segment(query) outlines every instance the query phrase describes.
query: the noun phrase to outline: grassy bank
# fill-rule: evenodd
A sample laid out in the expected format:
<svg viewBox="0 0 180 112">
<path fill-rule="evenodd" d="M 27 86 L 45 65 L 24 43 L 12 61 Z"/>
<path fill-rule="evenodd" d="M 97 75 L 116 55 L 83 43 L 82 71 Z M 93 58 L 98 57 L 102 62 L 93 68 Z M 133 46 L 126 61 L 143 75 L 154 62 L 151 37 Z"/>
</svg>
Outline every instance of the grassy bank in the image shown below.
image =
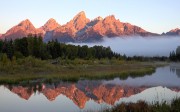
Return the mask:
<svg viewBox="0 0 180 112">
<path fill-rule="evenodd" d="M 108 109 L 101 112 L 180 112 L 180 98 L 177 99 L 173 100 L 171 104 L 167 104 L 167 102 L 163 102 L 162 104 L 158 103 L 158 102 L 154 104 L 149 104 L 143 101 L 140 101 L 136 103 L 121 103 L 121 104 L 116 106 L 111 109 Z"/>
<path fill-rule="evenodd" d="M 125 79 L 130 76 L 131 77 L 136 77 L 145 75 L 149 74 L 149 75 L 155 72 L 155 68 L 161 64 L 158 63 L 148 62 L 126 61 L 114 59 L 109 60 L 107 59 L 96 60 L 96 59 L 87 60 L 77 59 L 74 60 L 58 59 L 55 62 L 57 64 L 51 64 L 55 61 L 51 60 L 40 60 L 32 57 L 28 57 L 23 59 L 17 59 L 19 60 L 13 59 L 12 61 L 8 60 L 4 60 L 0 62 L 0 83 L 18 83 L 22 81 L 28 81 L 36 79 L 44 79 L 44 81 L 46 81 L 50 82 L 56 79 L 58 79 L 66 81 L 76 81 L 80 79 L 86 78 L 87 79 L 110 79 L 116 77 L 120 77 L 121 79 Z"/>
</svg>

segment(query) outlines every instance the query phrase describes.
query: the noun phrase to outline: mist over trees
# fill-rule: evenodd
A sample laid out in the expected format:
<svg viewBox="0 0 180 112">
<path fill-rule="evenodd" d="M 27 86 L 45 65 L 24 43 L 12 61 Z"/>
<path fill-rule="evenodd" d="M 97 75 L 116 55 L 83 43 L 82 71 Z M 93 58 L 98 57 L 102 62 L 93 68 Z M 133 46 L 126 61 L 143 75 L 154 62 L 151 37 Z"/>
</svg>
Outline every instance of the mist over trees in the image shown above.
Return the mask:
<svg viewBox="0 0 180 112">
<path fill-rule="evenodd" d="M 114 58 L 119 59 L 130 61 L 132 60 L 145 61 L 152 61 L 150 60 L 159 61 L 164 61 L 169 59 L 172 61 L 180 61 L 180 47 L 177 48 L 176 53 L 175 51 L 171 52 L 170 53 L 169 57 L 163 56 L 151 56 L 153 57 L 147 56 L 127 56 L 124 54 L 120 54 L 113 51 L 112 51 L 110 47 L 104 47 L 100 45 L 95 45 L 90 47 L 87 45 L 74 45 L 70 44 L 60 43 L 56 40 L 49 41 L 48 43 L 44 43 L 42 39 L 42 37 L 40 37 L 29 35 L 30 36 L 26 37 L 12 41 L 13 40 L 3 40 L 5 41 L 0 40 L 0 56 L 3 57 L 2 54 L 6 54 L 8 59 L 13 60 L 13 57 L 17 59 L 26 57 L 31 56 L 44 60 L 51 59 L 55 59 L 59 58 L 64 59 L 68 59 L 73 60 L 77 58 L 89 60 L 90 59 L 103 59 L 105 58 L 110 59 Z"/>
<path fill-rule="evenodd" d="M 97 59 L 106 58 L 110 59 L 113 57 L 121 57 L 121 55 L 113 52 L 110 47 L 97 46 L 89 47 L 86 45 L 83 46 L 67 45 L 63 43 L 59 43 L 56 39 L 54 42 L 54 40 L 47 43 L 44 43 L 42 39 L 42 37 L 33 36 L 29 36 L 24 38 L 13 40 L 15 41 L 9 40 L 11 41 L 4 40 L 3 42 L 1 39 L 0 44 L 0 51 L 1 55 L 2 53 L 6 54 L 8 58 L 12 60 L 13 57 L 20 58 L 31 56 L 44 60 L 49 59 L 55 59 L 59 57 L 60 57 L 63 59 L 70 59 L 72 60 L 76 58 L 87 59 Z"/>
<path fill-rule="evenodd" d="M 163 57 L 161 56 L 169 57 L 169 53 L 174 50 L 176 50 L 177 46 L 179 46 L 180 44 L 180 38 L 176 36 L 168 36 L 150 37 L 152 36 L 145 38 L 137 36 L 131 36 L 129 37 L 119 37 L 109 38 L 103 37 L 103 39 L 101 42 L 83 43 L 71 43 L 69 44 L 80 45 L 87 45 L 90 47 L 92 47 L 96 45 L 101 46 L 107 47 L 110 46 L 111 50 L 114 52 L 122 54 L 127 54 L 125 55 L 131 57 L 136 56 L 153 57 L 156 56 Z"/>
</svg>

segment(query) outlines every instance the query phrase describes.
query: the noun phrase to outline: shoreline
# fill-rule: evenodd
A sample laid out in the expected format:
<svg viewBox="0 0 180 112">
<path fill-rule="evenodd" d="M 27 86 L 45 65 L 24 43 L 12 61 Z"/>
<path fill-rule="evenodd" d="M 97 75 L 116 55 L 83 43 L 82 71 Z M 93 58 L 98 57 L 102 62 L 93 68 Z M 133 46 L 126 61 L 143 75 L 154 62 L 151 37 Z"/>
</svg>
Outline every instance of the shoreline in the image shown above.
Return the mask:
<svg viewBox="0 0 180 112">
<path fill-rule="evenodd" d="M 146 75 L 150 75 L 155 72 L 156 68 L 160 66 L 164 66 L 168 64 L 165 62 L 161 63 L 157 62 L 148 62 L 130 61 L 126 61 L 114 59 L 110 60 L 106 59 L 100 60 L 84 60 L 80 59 L 72 60 L 61 60 L 61 63 L 55 64 L 51 64 L 50 61 L 45 61 L 41 60 L 31 57 L 26 57 L 28 58 L 18 60 L 14 63 L 17 63 L 12 65 L 10 64 L 5 65 L 7 66 L 0 66 L 1 71 L 0 74 L 0 83 L 10 83 L 8 84 L 18 83 L 22 81 L 28 81 L 26 82 L 33 80 L 42 79 L 46 82 L 53 82 L 53 80 L 72 81 L 77 81 L 80 79 L 111 79 L 117 77 L 121 79 L 125 79 L 129 77 L 140 77 Z"/>
</svg>

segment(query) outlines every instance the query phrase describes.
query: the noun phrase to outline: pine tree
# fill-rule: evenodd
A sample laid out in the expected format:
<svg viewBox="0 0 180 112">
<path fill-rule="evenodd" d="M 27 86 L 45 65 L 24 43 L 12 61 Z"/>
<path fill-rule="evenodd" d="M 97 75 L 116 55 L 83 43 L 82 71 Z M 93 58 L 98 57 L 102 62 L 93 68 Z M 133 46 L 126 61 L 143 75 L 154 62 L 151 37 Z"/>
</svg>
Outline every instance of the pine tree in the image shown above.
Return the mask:
<svg viewBox="0 0 180 112">
<path fill-rule="evenodd" d="M 7 55 L 10 60 L 12 60 L 13 55 L 14 55 L 13 42 L 12 40 L 8 42 L 7 47 Z"/>
</svg>

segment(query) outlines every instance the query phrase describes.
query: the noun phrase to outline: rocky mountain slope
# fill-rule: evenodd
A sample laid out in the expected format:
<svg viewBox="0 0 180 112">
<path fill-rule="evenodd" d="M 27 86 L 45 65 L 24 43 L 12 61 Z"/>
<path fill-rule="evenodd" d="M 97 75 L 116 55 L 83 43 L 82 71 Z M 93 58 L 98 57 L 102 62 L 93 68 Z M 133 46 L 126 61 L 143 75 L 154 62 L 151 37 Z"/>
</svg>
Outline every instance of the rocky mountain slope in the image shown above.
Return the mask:
<svg viewBox="0 0 180 112">
<path fill-rule="evenodd" d="M 78 13 L 71 21 L 61 27 L 58 28 L 54 30 L 51 34 L 45 35 L 44 39 L 46 40 L 47 38 L 53 40 L 51 39 L 56 39 L 62 42 L 85 42 L 100 41 L 103 37 L 107 37 L 126 36 L 136 35 L 145 36 L 150 36 L 159 35 L 157 34 L 156 34 L 148 32 L 141 28 L 137 26 L 126 23 L 120 22 L 120 20 L 116 19 L 114 15 L 108 16 L 106 18 L 98 17 L 91 21 L 86 17 L 85 12 L 81 11 L 83 12 Z"/>
<path fill-rule="evenodd" d="M 31 22 L 28 19 L 21 22 L 20 23 L 9 30 L 4 34 L 0 37 L 3 39 L 12 39 L 21 38 L 26 36 L 30 34 L 35 35 L 41 35 L 44 39 L 45 42 L 57 39 L 60 42 L 87 42 L 100 41 L 105 37 L 111 38 L 113 37 L 117 37 L 138 36 L 146 37 L 151 36 L 159 36 L 159 34 L 149 32 L 145 30 L 140 27 L 127 23 L 122 22 L 118 19 L 116 19 L 114 15 L 111 15 L 104 18 L 100 17 L 100 16 L 92 20 L 88 19 L 84 11 L 81 12 L 74 16 L 74 18 L 62 26 L 53 19 L 52 18 L 47 21 L 43 26 L 39 28 L 35 28 Z M 169 35 L 167 36 L 176 35 L 180 35 L 180 29 L 176 29 L 172 30 L 162 35 Z"/>
<path fill-rule="evenodd" d="M 27 19 L 21 22 L 17 25 L 8 30 L 5 34 L 3 34 L 1 38 L 6 39 L 8 40 L 13 39 L 13 40 L 17 38 L 21 38 L 31 34 L 33 35 L 37 34 L 35 35 L 43 35 L 43 31 L 39 29 L 36 29 L 30 21 L 30 20 Z"/>
<path fill-rule="evenodd" d="M 178 36 L 179 35 L 180 37 L 180 29 L 178 28 L 174 29 L 173 29 L 166 33 L 165 35 L 174 36 Z"/>
<path fill-rule="evenodd" d="M 56 20 L 52 18 L 48 20 L 40 29 L 41 29 L 46 32 L 49 31 L 51 31 L 61 26 L 60 25 L 60 24 L 56 22 Z"/>
</svg>

